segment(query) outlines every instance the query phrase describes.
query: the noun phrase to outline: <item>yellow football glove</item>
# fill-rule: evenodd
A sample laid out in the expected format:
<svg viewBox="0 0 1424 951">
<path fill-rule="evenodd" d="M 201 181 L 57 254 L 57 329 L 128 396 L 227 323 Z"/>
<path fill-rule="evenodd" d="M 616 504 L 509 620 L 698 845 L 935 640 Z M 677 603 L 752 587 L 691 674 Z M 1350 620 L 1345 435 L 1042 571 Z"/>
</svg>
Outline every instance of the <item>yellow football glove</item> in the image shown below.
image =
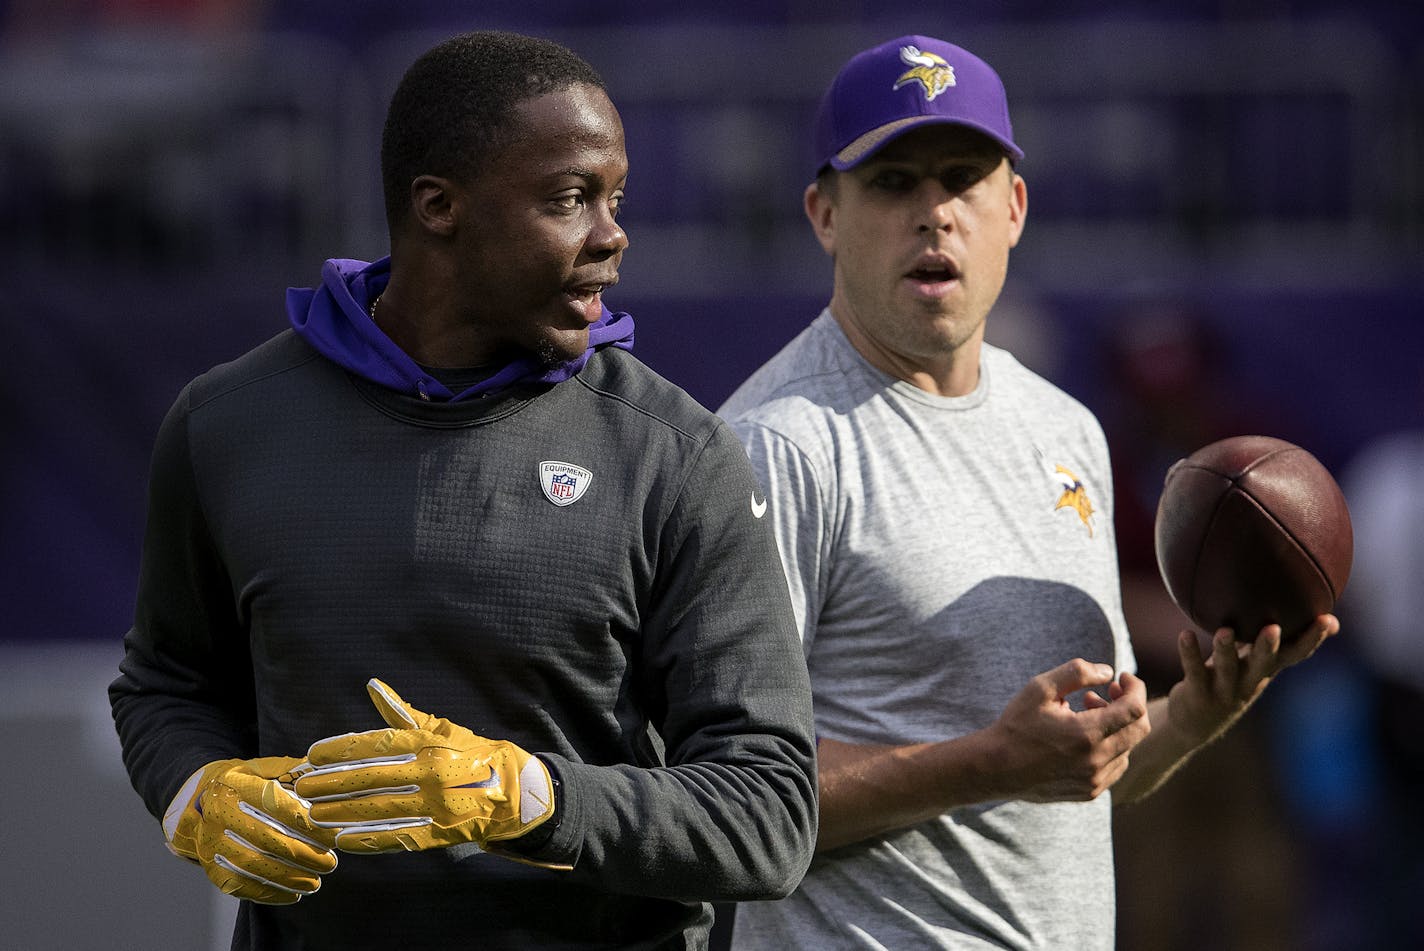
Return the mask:
<svg viewBox="0 0 1424 951">
<path fill-rule="evenodd" d="M 371 679 L 366 686 L 374 704 L 390 728 L 331 737 L 313 744 L 294 785 L 298 795 L 311 803 L 311 817 L 317 825 L 336 830 L 336 847 L 346 852 L 375 853 L 403 850 L 417 851 L 471 841 L 485 849 L 487 843 L 519 838 L 548 820 L 554 814 L 553 781 L 544 762 L 510 742 L 487 739 L 449 721 L 415 710 L 379 679 Z"/>
<path fill-rule="evenodd" d="M 322 877 L 338 865 L 330 831 L 313 826 L 306 804 L 279 780 L 301 761 L 293 758 L 271 757 L 248 760 L 234 759 L 216 761 L 196 771 L 178 791 L 166 812 L 162 823 L 169 850 L 202 866 L 208 877 L 223 893 L 255 902 L 278 905 L 294 903 L 319 889 Z"/>
</svg>

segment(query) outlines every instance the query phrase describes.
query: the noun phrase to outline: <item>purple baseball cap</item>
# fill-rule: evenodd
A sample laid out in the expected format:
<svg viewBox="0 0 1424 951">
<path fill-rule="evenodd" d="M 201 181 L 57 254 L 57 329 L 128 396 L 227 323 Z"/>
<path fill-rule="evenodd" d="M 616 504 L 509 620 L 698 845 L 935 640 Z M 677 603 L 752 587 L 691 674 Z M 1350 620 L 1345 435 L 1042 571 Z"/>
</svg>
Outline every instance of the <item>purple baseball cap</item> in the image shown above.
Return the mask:
<svg viewBox="0 0 1424 951">
<path fill-rule="evenodd" d="M 999 77 L 987 63 L 962 48 L 931 37 L 910 34 L 866 50 L 852 57 L 841 69 L 822 98 L 815 120 L 813 139 L 819 170 L 828 165 L 840 172 L 854 167 L 894 138 L 923 125 L 939 123 L 964 126 L 983 133 L 999 144 L 1015 163 L 1023 157 L 1023 151 L 1014 143 L 1004 87 Z"/>
</svg>

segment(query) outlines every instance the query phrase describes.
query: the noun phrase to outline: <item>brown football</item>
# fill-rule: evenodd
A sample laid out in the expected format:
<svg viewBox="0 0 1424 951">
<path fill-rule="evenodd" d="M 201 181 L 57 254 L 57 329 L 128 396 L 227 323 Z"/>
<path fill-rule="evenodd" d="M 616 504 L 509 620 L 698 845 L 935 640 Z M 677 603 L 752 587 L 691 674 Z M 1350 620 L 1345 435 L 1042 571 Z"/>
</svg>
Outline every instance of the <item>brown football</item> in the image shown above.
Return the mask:
<svg viewBox="0 0 1424 951">
<path fill-rule="evenodd" d="M 1232 626 L 1239 640 L 1254 640 L 1264 625 L 1279 623 L 1285 640 L 1299 633 L 1319 614 L 1332 612 L 1349 579 L 1353 554 L 1353 534 L 1346 502 L 1334 478 L 1312 454 L 1289 442 L 1268 436 L 1238 436 L 1212 443 L 1173 465 L 1167 473 L 1155 520 L 1155 547 L 1159 568 L 1169 594 L 1181 610 L 1205 632 Z"/>
</svg>

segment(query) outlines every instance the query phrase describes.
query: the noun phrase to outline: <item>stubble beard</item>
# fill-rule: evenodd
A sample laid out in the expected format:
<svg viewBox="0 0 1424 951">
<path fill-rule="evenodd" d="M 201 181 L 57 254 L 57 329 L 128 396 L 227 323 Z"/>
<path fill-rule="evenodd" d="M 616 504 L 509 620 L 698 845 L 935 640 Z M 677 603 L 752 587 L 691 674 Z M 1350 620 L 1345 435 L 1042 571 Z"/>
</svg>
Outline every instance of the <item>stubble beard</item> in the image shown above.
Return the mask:
<svg viewBox="0 0 1424 951">
<path fill-rule="evenodd" d="M 535 357 L 542 369 L 550 370 L 567 361 L 566 357 L 558 351 L 552 342 L 548 340 L 541 340 L 535 348 Z"/>
</svg>

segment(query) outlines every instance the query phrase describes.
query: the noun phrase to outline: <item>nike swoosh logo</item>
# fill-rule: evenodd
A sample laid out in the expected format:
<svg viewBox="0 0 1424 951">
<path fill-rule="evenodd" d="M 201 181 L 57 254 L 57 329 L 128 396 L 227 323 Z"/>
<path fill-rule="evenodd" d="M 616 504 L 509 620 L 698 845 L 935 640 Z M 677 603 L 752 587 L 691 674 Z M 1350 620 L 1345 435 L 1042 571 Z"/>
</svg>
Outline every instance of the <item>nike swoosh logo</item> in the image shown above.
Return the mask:
<svg viewBox="0 0 1424 951">
<path fill-rule="evenodd" d="M 751 508 L 754 518 L 761 519 L 767 511 L 768 504 L 766 500 L 758 501 L 754 494 L 751 501 Z"/>
<path fill-rule="evenodd" d="M 485 779 L 476 781 L 451 788 L 469 788 L 492 789 L 498 789 L 501 785 L 499 776 L 491 765 L 489 768 L 489 776 Z"/>
</svg>

